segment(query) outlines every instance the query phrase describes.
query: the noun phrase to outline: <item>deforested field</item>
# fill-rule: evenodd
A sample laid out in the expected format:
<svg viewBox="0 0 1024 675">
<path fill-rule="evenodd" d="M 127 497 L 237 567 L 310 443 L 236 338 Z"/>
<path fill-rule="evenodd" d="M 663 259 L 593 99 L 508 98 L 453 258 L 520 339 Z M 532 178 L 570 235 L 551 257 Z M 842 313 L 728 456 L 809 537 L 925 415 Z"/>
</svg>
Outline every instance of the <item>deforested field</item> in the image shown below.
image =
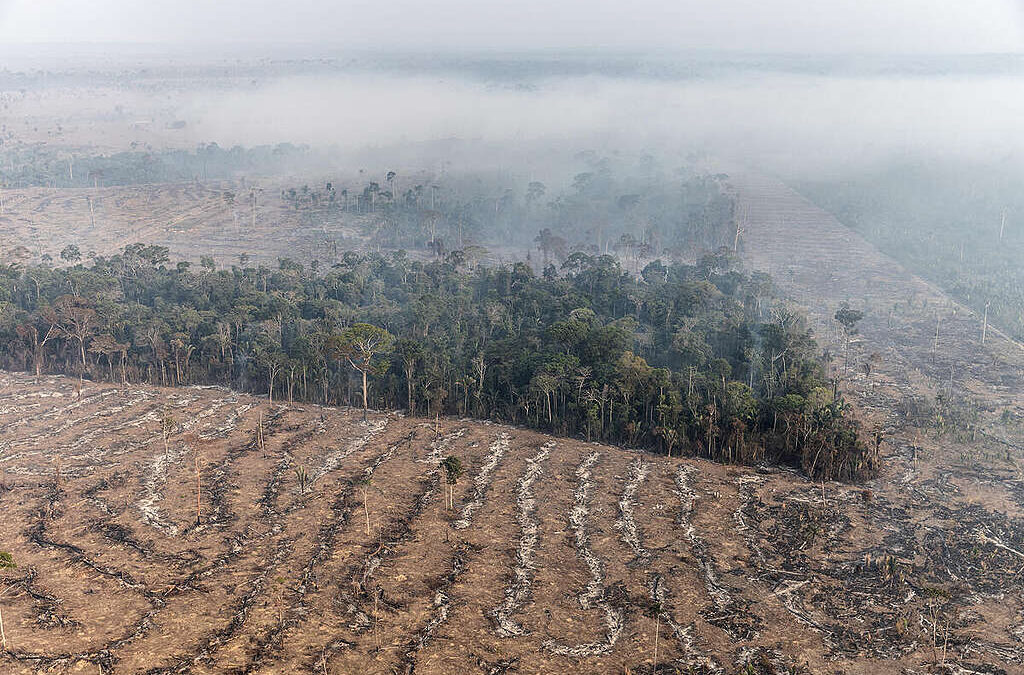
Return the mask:
<svg viewBox="0 0 1024 675">
<path fill-rule="evenodd" d="M 280 189 L 291 184 L 279 181 L 225 181 L 168 183 L 75 189 L 39 188 L 5 189 L 0 217 L 0 235 L 5 243 L 4 264 L 18 259 L 13 253 L 21 246 L 24 258 L 37 258 L 47 253 L 56 260 L 64 246 L 77 245 L 85 257 L 89 251 L 105 257 L 119 253 L 125 246 L 139 242 L 167 247 L 172 259 L 198 262 L 201 256 L 210 256 L 222 267 L 238 263 L 238 255 L 246 254 L 256 261 L 275 263 L 279 257 L 291 258 L 305 263 L 315 258 L 328 263 L 338 256 L 338 248 L 361 244 L 360 217 L 349 214 L 328 216 L 294 209 L 281 198 Z"/>
<path fill-rule="evenodd" d="M 120 387 L 61 378 L 5 374 L 0 381 L 0 459 L 3 469 L 1 538 L 20 566 L 4 573 L 3 618 L 7 647 L 0 660 L 4 673 L 632 672 L 735 673 L 1020 672 L 1024 665 L 1024 526 L 1024 480 L 974 470 L 924 430 L 911 460 L 905 448 L 890 448 L 884 477 L 868 485 L 813 484 L 785 469 L 736 468 L 694 459 L 667 458 L 468 420 L 427 420 L 374 412 L 284 404 L 213 388 Z M 466 470 L 453 489 L 455 510 L 446 510 L 439 460 L 460 457 Z M 197 462 L 201 521 L 197 522 Z"/>
</svg>

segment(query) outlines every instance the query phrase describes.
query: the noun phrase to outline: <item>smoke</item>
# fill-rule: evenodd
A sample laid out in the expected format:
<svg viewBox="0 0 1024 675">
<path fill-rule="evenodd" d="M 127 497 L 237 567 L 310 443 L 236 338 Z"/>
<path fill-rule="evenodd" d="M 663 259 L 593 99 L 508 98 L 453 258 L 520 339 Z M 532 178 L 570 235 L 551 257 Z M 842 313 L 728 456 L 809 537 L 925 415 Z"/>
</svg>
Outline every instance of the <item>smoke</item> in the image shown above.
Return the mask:
<svg viewBox="0 0 1024 675">
<path fill-rule="evenodd" d="M 628 4 L 611 0 L 520 0 L 516 2 L 481 2 L 477 0 L 393 0 L 389 2 L 328 2 L 324 0 L 145 0 L 45 0 L 13 0 L 10 24 L 0 24 L 0 42 L 138 42 L 223 44 L 229 42 L 344 45 L 390 50 L 401 49 L 506 50 L 614 48 L 632 50 L 701 49 L 791 52 L 868 52 L 987 53 L 1019 50 L 1022 42 L 1019 0 L 979 0 L 975 2 L 936 2 L 932 0 L 832 0 L 816 3 L 805 0 L 634 0 Z"/>
<path fill-rule="evenodd" d="M 820 173 L 914 155 L 973 160 L 1020 157 L 1024 144 L 1019 121 L 1024 118 L 1024 77 L 1016 75 L 954 76 L 845 77 L 747 73 L 716 78 L 664 80 L 595 76 L 548 78 L 526 86 L 485 84 L 466 77 L 385 76 L 381 73 L 323 78 L 301 77 L 282 79 L 244 89 L 195 93 L 183 104 L 179 114 L 189 120 L 195 140 L 244 145 L 286 142 L 336 148 L 340 156 L 404 153 L 406 162 L 472 161 L 493 165 L 561 150 L 631 151 L 681 157 L 697 149 L 726 161 L 756 164 L 787 173 Z M 461 151 L 461 158 L 443 155 Z"/>
<path fill-rule="evenodd" d="M 618 55 L 560 57 L 479 55 L 429 56 L 396 55 L 327 60 L 225 60 L 198 53 L 187 58 L 152 55 L 129 63 L 76 60 L 52 78 L 10 79 L 27 93 L 10 95 L 9 128 L 19 137 L 115 151 L 141 147 L 249 146 L 287 143 L 308 145 L 342 169 L 502 169 L 525 175 L 551 176 L 553 167 L 580 152 L 650 154 L 668 167 L 679 167 L 694 153 L 714 159 L 720 166 L 751 165 L 797 178 L 834 176 L 883 163 L 939 160 L 955 162 L 1019 164 L 1024 156 L 1024 57 L 747 57 L 631 58 Z"/>
</svg>

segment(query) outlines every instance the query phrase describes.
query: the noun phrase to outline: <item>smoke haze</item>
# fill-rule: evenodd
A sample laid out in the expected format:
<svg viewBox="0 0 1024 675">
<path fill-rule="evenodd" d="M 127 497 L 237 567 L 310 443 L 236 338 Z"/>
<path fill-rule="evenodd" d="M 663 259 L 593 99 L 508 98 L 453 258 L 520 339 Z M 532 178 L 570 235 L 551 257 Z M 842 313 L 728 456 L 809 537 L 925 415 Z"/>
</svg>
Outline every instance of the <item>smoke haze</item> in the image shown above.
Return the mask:
<svg viewBox="0 0 1024 675">
<path fill-rule="evenodd" d="M 909 156 L 1018 161 L 1024 141 L 1019 122 L 1024 112 L 1024 34 L 1020 2 L 1000 0 L 958 5 L 917 0 L 841 0 L 824 5 L 793 0 L 704 2 L 567 2 L 471 3 L 466 1 L 362 3 L 239 1 L 156 0 L 144 3 L 0 0 L 0 65 L 24 96 L 11 98 L 11 117 L 68 127 L 85 117 L 141 123 L 182 121 L 182 131 L 156 139 L 179 148 L 214 142 L 223 146 L 292 143 L 332 149 L 338 157 L 360 162 L 369 149 L 382 161 L 424 165 L 446 162 L 493 166 L 524 163 L 531 172 L 555 154 L 582 150 L 650 152 L 672 158 L 698 150 L 726 162 L 742 162 L 797 175 L 827 173 Z M 95 125 L 88 144 L 112 151 L 155 138 L 101 133 Z M 76 76 L 46 78 L 43 69 Z"/>
<path fill-rule="evenodd" d="M 524 148 L 558 145 L 580 149 L 685 152 L 696 148 L 727 159 L 765 164 L 786 171 L 821 171 L 838 161 L 852 165 L 914 154 L 949 156 L 953 158 L 1020 157 L 1024 137 L 1017 133 L 1024 109 L 1024 79 L 1015 75 L 971 77 L 838 77 L 743 73 L 716 78 L 682 81 L 585 76 L 542 80 L 528 87 L 495 86 L 465 78 L 354 75 L 327 78 L 293 77 L 229 92 L 209 92 L 194 96 L 182 105 L 183 117 L 194 120 L 196 138 L 230 145 L 287 142 L 336 146 L 343 150 L 422 144 L 450 138 L 478 144 L 481 152 L 519 152 Z"/>
<path fill-rule="evenodd" d="M 545 48 L 692 49 L 793 52 L 1017 52 L 1022 44 L 1021 5 L 1015 0 L 986 0 L 968 3 L 937 3 L 930 0 L 831 0 L 825 3 L 802 0 L 722 0 L 715 2 L 692 0 L 638 0 L 626 4 L 609 0 L 522 1 L 514 3 L 462 0 L 399 0 L 388 2 L 301 0 L 285 3 L 274 0 L 223 0 L 213 3 L 196 0 L 97 0 L 86 3 L 70 0 L 6 0 L 0 4 L 0 42 L 257 43 L 276 42 L 384 49 L 541 49 Z"/>
</svg>

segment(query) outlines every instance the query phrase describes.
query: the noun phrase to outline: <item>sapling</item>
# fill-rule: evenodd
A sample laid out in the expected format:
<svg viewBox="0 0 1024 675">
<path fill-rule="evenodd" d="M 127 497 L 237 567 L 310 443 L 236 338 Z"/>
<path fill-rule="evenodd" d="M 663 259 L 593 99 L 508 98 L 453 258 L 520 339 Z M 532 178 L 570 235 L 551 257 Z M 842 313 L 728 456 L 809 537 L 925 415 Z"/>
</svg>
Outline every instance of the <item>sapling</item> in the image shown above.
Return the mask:
<svg viewBox="0 0 1024 675">
<path fill-rule="evenodd" d="M 450 508 L 454 510 L 454 488 L 458 480 L 465 473 L 460 459 L 454 456 L 450 456 L 441 461 L 440 466 L 444 473 L 447 489 L 446 510 Z"/>
<path fill-rule="evenodd" d="M 655 630 L 653 656 L 653 671 L 657 673 L 658 664 L 659 648 L 660 626 L 660 618 L 662 611 L 662 606 L 660 602 L 654 602 L 650 609 L 651 614 L 655 620 Z"/>
<path fill-rule="evenodd" d="M 309 484 L 310 477 L 305 467 L 300 466 L 295 468 L 295 472 L 297 480 L 299 486 L 300 494 L 305 494 Z"/>
<path fill-rule="evenodd" d="M 865 317 L 862 311 L 851 309 L 847 303 L 843 303 L 833 317 L 842 325 L 846 339 L 845 346 L 844 375 L 847 370 L 849 363 L 849 349 L 851 336 L 857 332 L 856 324 Z"/>
<path fill-rule="evenodd" d="M 357 481 L 362 494 L 365 520 L 365 530 L 368 537 L 371 535 L 370 520 L 368 510 L 368 491 L 371 484 L 371 479 L 368 475 Z"/>
<path fill-rule="evenodd" d="M 277 598 L 278 620 L 279 625 L 283 625 L 284 621 L 284 601 L 283 597 L 286 589 L 286 580 L 282 577 L 279 576 L 275 578 L 274 582 L 277 592 Z"/>
<path fill-rule="evenodd" d="M 162 412 L 159 422 L 163 441 L 165 460 L 169 453 L 169 437 L 176 424 L 176 420 L 164 409 Z"/>
<path fill-rule="evenodd" d="M 13 569 L 17 567 L 11 554 L 5 551 L 0 551 L 0 570 L 5 569 Z M 6 635 L 4 630 L 2 612 L 2 607 L 0 607 L 0 643 L 5 652 L 7 648 Z M 9 589 L 4 589 L 4 593 Z"/>
</svg>

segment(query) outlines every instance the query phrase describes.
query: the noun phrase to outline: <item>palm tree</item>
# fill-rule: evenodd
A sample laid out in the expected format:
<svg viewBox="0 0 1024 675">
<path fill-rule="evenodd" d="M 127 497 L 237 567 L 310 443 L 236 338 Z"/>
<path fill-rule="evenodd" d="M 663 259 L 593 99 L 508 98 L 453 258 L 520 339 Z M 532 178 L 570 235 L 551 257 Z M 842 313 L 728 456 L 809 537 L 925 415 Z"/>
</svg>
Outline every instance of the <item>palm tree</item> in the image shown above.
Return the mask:
<svg viewBox="0 0 1024 675">
<path fill-rule="evenodd" d="M 847 303 L 843 303 L 833 317 L 842 325 L 845 335 L 845 353 L 844 374 L 848 368 L 849 358 L 849 349 L 851 336 L 857 332 L 856 325 L 864 316 L 864 313 L 858 310 L 851 309 Z"/>
</svg>

